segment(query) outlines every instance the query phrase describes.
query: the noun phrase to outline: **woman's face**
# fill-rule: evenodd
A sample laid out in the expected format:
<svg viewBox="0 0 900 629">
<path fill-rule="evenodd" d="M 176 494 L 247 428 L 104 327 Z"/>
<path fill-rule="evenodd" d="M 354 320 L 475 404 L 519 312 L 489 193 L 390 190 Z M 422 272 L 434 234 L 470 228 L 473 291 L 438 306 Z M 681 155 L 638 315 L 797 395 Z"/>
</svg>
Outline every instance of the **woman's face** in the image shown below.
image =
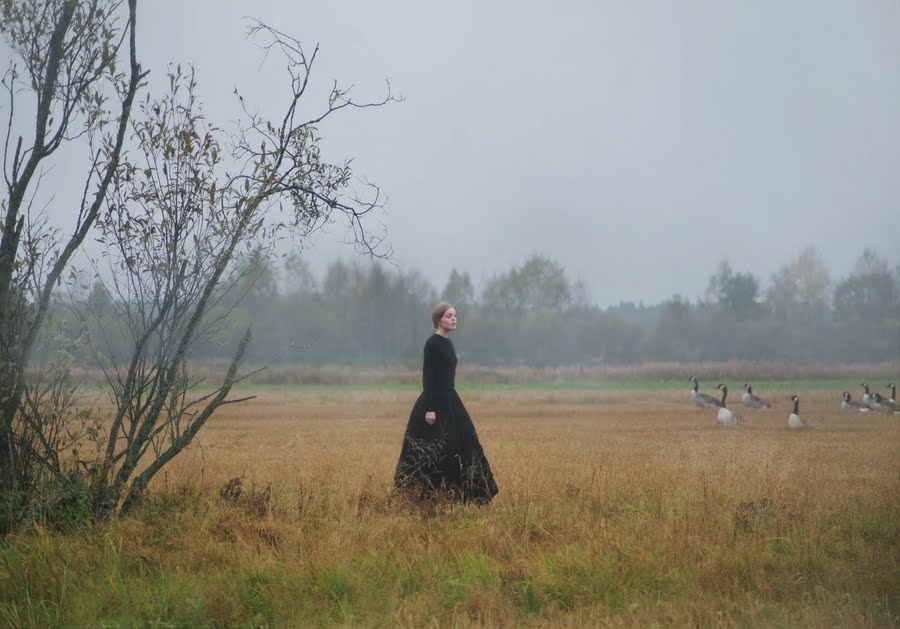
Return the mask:
<svg viewBox="0 0 900 629">
<path fill-rule="evenodd" d="M 457 316 L 455 308 L 451 307 L 450 306 L 439 321 L 439 328 L 447 332 L 449 332 L 456 329 L 457 323 Z"/>
</svg>

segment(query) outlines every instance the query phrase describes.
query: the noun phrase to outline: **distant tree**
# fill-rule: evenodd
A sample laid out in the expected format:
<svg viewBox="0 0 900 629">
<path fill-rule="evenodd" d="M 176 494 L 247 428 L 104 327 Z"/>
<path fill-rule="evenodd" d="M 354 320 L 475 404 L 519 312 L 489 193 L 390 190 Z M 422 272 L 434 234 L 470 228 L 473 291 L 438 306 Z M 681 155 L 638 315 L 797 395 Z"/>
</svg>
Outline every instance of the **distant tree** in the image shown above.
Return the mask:
<svg viewBox="0 0 900 629">
<path fill-rule="evenodd" d="M 285 294 L 276 295 L 271 306 L 272 312 L 269 325 L 257 333 L 260 344 L 268 353 L 268 360 L 286 363 L 313 363 L 334 362 L 334 352 L 328 341 L 337 337 L 338 333 L 334 324 L 326 313 L 318 281 L 305 259 L 299 253 L 292 253 L 284 259 L 281 282 Z"/>
<path fill-rule="evenodd" d="M 514 268 L 508 272 L 490 280 L 485 288 L 481 302 L 487 307 L 496 310 L 519 314 L 530 313 L 542 310 L 563 310 L 572 302 L 573 294 L 572 287 L 567 278 L 564 267 L 549 258 L 539 255 L 532 255 L 519 267 Z"/>
<path fill-rule="evenodd" d="M 303 257 L 297 253 L 292 253 L 284 259 L 283 268 L 284 283 L 287 295 L 310 295 L 316 293 L 318 288 L 316 279 L 309 265 Z"/>
<path fill-rule="evenodd" d="M 517 332 L 521 323 L 521 318 L 514 315 L 482 307 L 473 317 L 462 313 L 458 335 L 454 341 L 460 352 L 466 352 L 466 362 L 507 365 L 524 362 L 527 341 Z"/>
<path fill-rule="evenodd" d="M 460 272 L 454 268 L 451 271 L 442 295 L 444 299 L 456 306 L 458 310 L 464 311 L 469 309 L 475 305 L 475 291 L 470 277 L 468 272 Z"/>
<path fill-rule="evenodd" d="M 646 305 L 642 302 L 636 304 L 633 302 L 620 302 L 618 305 L 609 307 L 605 310 L 607 314 L 620 316 L 627 322 L 637 326 L 645 330 L 652 329 L 656 322 L 662 309 L 662 304 Z"/>
<path fill-rule="evenodd" d="M 235 255 L 234 266 L 229 277 L 223 279 L 229 283 L 225 284 L 232 300 L 251 313 L 251 316 L 257 316 L 264 313 L 267 306 L 276 299 L 278 294 L 277 277 L 271 263 L 272 259 L 268 251 L 260 248 L 254 248 L 245 254 Z"/>
<path fill-rule="evenodd" d="M 574 348 L 568 362 L 601 362 L 617 364 L 634 362 L 639 356 L 644 332 L 636 325 L 628 322 L 622 316 L 607 313 L 592 307 L 584 307 L 570 313 L 570 318 L 567 325 L 572 326 L 574 337 L 573 342 Z"/>
<path fill-rule="evenodd" d="M 352 307 L 352 299 L 355 283 L 355 271 L 351 266 L 340 260 L 336 260 L 327 267 L 322 284 L 322 293 L 323 309 L 329 323 L 323 336 L 318 342 L 322 342 L 332 349 L 332 355 L 341 357 L 346 359 L 357 354 L 353 349 L 356 340 L 350 335 L 355 334 Z"/>
<path fill-rule="evenodd" d="M 584 308 L 590 306 L 589 290 L 586 282 L 582 278 L 578 278 L 571 286 L 571 305 L 575 307 L 580 307 Z"/>
<path fill-rule="evenodd" d="M 392 305 L 391 324 L 385 335 L 386 341 L 393 350 L 393 356 L 397 362 L 416 364 L 421 360 L 422 343 L 431 329 L 430 316 L 431 308 L 438 298 L 434 289 L 423 276 L 413 269 L 404 273 L 396 273 L 391 282 Z M 463 325 L 463 334 L 465 334 L 466 325 Z"/>
<path fill-rule="evenodd" d="M 767 293 L 767 301 L 774 314 L 781 319 L 794 319 L 809 322 L 823 319 L 829 309 L 829 300 L 830 277 L 821 255 L 814 247 L 807 246 L 800 253 L 795 260 L 781 268 L 773 278 L 772 286 Z"/>
<path fill-rule="evenodd" d="M 795 282 L 788 266 L 783 266 L 773 275 L 770 287 L 766 290 L 766 304 L 773 317 L 778 321 L 783 323 L 791 320 L 796 314 L 798 307 L 798 300 Z"/>
<path fill-rule="evenodd" d="M 226 271 L 221 280 L 221 290 L 217 292 L 215 302 L 209 309 L 209 319 L 218 321 L 195 345 L 192 351 L 194 357 L 207 357 L 215 355 L 218 346 L 220 355 L 230 355 L 238 345 L 245 330 L 251 323 L 256 330 L 274 331 L 276 313 L 281 297 L 278 286 L 278 280 L 271 253 L 262 247 L 254 247 L 247 251 L 236 251 L 232 265 Z M 284 355 L 285 341 L 258 335 L 247 354 L 248 358 L 256 358 L 263 363 L 278 361 Z"/>
<path fill-rule="evenodd" d="M 831 310 L 830 277 L 820 253 L 810 245 L 802 249 L 796 258 L 783 266 L 773 275 L 772 282 L 766 294 L 765 304 L 772 316 L 771 322 L 772 328 L 768 336 L 775 341 L 772 346 L 773 357 L 794 360 L 825 360 L 836 355 L 837 342 L 830 316 Z"/>
<path fill-rule="evenodd" d="M 847 321 L 855 320 L 861 323 L 874 321 L 897 313 L 898 303 L 898 292 L 894 277 L 886 261 L 877 256 L 873 251 L 866 249 L 856 264 L 854 273 L 840 282 L 835 288 L 834 299 L 835 316 L 840 320 Z"/>
<path fill-rule="evenodd" d="M 662 306 L 662 311 L 648 337 L 647 358 L 682 361 L 693 361 L 703 359 L 706 341 L 700 332 L 695 310 L 689 302 L 676 293 L 671 299 L 664 302 Z"/>
<path fill-rule="evenodd" d="M 718 305 L 721 310 L 739 319 L 746 319 L 759 314 L 759 305 L 757 301 L 759 293 L 759 283 L 753 275 L 748 273 L 734 273 L 727 261 L 723 260 L 719 265 L 717 272 L 710 277 L 707 290 L 707 294 L 711 296 Z"/>
<path fill-rule="evenodd" d="M 322 286 L 323 296 L 333 314 L 342 319 L 350 313 L 350 301 L 352 294 L 354 273 L 352 268 L 341 260 L 336 260 L 327 267 Z"/>
<path fill-rule="evenodd" d="M 834 292 L 834 318 L 839 328 L 839 339 L 842 344 L 841 354 L 846 358 L 858 358 L 866 360 L 884 360 L 896 356 L 896 348 L 892 341 L 900 324 L 900 291 L 895 277 L 886 261 L 877 256 L 872 250 L 865 250 L 856 264 L 852 274 L 838 283 Z"/>
<path fill-rule="evenodd" d="M 791 267 L 791 271 L 801 303 L 817 308 L 827 305 L 831 280 L 821 254 L 817 249 L 807 246 L 801 252 Z"/>
<path fill-rule="evenodd" d="M 95 279 L 85 300 L 80 302 L 77 299 L 68 303 L 62 302 L 61 306 L 74 315 L 78 323 L 69 326 L 71 330 L 78 324 L 86 335 L 85 341 L 91 355 L 85 358 L 86 362 L 92 364 L 102 360 L 117 360 L 123 358 L 128 350 L 127 343 L 127 332 L 123 327 L 123 322 L 118 319 L 119 307 L 115 301 L 115 297 L 109 290 L 106 284 Z"/>
<path fill-rule="evenodd" d="M 390 343 L 392 337 L 391 332 L 396 316 L 396 310 L 399 301 L 393 293 L 391 278 L 379 264 L 373 264 L 368 271 L 359 273 L 352 301 L 352 308 L 358 319 L 354 327 L 357 332 L 356 339 L 357 360 L 374 359 L 383 366 L 387 365 L 389 357 L 393 352 Z"/>
<path fill-rule="evenodd" d="M 520 330 L 522 339 L 527 339 L 520 343 L 519 351 L 522 359 L 530 365 L 539 366 L 555 365 L 576 362 L 575 329 L 560 311 L 548 309 L 541 309 L 525 319 Z"/>
</svg>

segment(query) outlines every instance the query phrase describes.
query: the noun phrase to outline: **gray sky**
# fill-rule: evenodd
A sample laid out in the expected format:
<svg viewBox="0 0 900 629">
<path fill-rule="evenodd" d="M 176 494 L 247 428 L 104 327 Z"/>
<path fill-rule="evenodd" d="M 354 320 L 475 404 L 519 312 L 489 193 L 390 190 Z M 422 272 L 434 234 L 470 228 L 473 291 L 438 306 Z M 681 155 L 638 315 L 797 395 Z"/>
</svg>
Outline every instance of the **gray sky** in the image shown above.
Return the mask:
<svg viewBox="0 0 900 629">
<path fill-rule="evenodd" d="M 531 252 L 550 256 L 587 284 L 592 299 L 602 306 L 629 299 L 655 303 L 677 292 L 691 298 L 701 295 L 719 260 L 727 258 L 736 271 L 755 273 L 764 283 L 807 243 L 820 249 L 834 278 L 845 276 L 865 247 L 871 247 L 895 266 L 900 260 L 900 7 L 897 0 L 642 1 L 346 2 L 154 0 L 140 4 L 140 58 L 159 81 L 168 61 L 194 63 L 210 117 L 233 118 L 235 85 L 264 111 L 284 101 L 286 80 L 275 64 L 260 69 L 261 52 L 244 37 L 246 15 L 257 17 L 320 49 L 314 81 L 321 89 L 308 106 L 319 110 L 332 79 L 355 85 L 358 98 L 379 98 L 386 77 L 407 100 L 381 109 L 346 112 L 323 128 L 329 157 L 355 156 L 356 170 L 377 182 L 390 195 L 385 222 L 399 267 L 420 269 L 440 290 L 453 266 L 470 272 L 477 283 L 523 262 Z M 352 251 L 336 244 L 344 235 L 337 230 L 319 237 L 307 257 L 320 267 Z"/>
</svg>

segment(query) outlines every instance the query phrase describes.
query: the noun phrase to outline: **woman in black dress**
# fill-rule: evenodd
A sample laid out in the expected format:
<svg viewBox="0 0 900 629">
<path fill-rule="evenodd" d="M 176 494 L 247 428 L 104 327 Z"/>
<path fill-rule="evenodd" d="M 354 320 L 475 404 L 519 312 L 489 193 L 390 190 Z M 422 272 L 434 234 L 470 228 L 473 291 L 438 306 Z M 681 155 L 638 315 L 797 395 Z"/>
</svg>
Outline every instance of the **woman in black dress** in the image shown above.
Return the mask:
<svg viewBox="0 0 900 629">
<path fill-rule="evenodd" d="M 436 305 L 432 312 L 432 319 L 436 332 L 425 342 L 423 366 L 423 391 L 416 401 L 410 415 L 395 476 L 395 485 L 418 499 L 446 495 L 449 499 L 482 504 L 489 502 L 499 491 L 470 417 L 454 387 L 457 358 L 449 333 L 457 327 L 456 309 L 450 304 L 442 302 Z"/>
</svg>

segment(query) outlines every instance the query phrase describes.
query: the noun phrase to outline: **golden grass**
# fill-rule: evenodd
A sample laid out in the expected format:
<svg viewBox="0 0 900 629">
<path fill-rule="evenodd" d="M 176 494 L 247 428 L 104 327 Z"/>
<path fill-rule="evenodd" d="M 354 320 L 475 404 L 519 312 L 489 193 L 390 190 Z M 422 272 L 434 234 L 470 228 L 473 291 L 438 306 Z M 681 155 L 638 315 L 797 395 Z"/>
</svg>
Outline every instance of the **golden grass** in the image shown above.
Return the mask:
<svg viewBox="0 0 900 629">
<path fill-rule="evenodd" d="M 780 398 L 772 412 L 742 411 L 747 423 L 736 430 L 716 427 L 712 412 L 691 408 L 686 393 L 661 392 L 643 396 L 582 390 L 490 390 L 464 396 L 502 491 L 490 506 L 415 507 L 391 495 L 391 481 L 413 393 L 397 391 L 262 392 L 255 402 L 223 408 L 202 431 L 192 447 L 169 466 L 140 513 L 107 527 L 72 535 L 42 533 L 11 539 L 0 557 L 0 622 L 4 625 L 63 624 L 139 624 L 452 626 L 456 625 L 637 626 L 697 624 L 735 626 L 896 626 L 900 620 L 900 424 L 895 417 L 840 414 L 838 393 L 800 392 L 802 415 L 818 420 L 817 429 L 794 433 L 785 426 L 790 405 Z M 234 477 L 243 477 L 243 496 L 234 502 L 220 498 L 219 489 Z"/>
</svg>

